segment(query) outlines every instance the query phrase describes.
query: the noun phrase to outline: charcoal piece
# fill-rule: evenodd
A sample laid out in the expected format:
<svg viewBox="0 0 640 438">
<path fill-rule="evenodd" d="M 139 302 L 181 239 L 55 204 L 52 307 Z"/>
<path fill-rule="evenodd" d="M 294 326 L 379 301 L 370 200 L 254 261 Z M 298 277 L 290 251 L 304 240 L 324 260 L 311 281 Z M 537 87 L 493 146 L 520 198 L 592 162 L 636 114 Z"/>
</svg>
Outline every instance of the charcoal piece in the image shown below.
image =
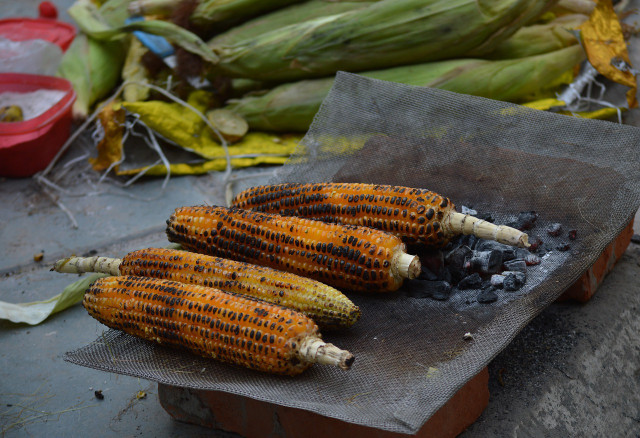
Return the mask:
<svg viewBox="0 0 640 438">
<path fill-rule="evenodd" d="M 478 212 L 475 210 L 469 207 L 462 205 L 460 211 L 462 214 L 469 215 L 477 217 Z"/>
<path fill-rule="evenodd" d="M 493 274 L 490 279 L 490 284 L 495 287 L 500 288 L 502 288 L 505 277 L 501 274 Z"/>
<path fill-rule="evenodd" d="M 520 259 L 516 259 L 504 263 L 503 265 L 505 269 L 505 271 L 514 271 L 526 273 L 527 267 L 525 260 Z M 503 274 L 504 276 L 504 271 Z"/>
<path fill-rule="evenodd" d="M 422 280 L 435 281 L 440 279 L 438 275 L 437 275 L 425 266 L 421 266 L 421 272 L 417 279 Z"/>
<path fill-rule="evenodd" d="M 570 249 L 570 245 L 568 242 L 564 242 L 555 247 L 557 250 L 563 252 L 567 251 Z"/>
<path fill-rule="evenodd" d="M 525 283 L 526 279 L 526 275 L 524 273 L 515 271 L 506 271 L 502 273 L 504 274 L 503 289 L 506 291 L 516 291 L 522 287 Z"/>
<path fill-rule="evenodd" d="M 480 239 L 477 244 L 475 250 L 478 251 L 482 251 L 495 250 L 501 252 L 503 262 L 516 258 L 517 252 L 521 248 L 517 248 L 491 240 Z"/>
<path fill-rule="evenodd" d="M 568 232 L 568 238 L 571 240 L 575 240 L 577 236 L 577 230 L 573 229 Z"/>
<path fill-rule="evenodd" d="M 521 248 L 516 248 L 516 259 L 521 259 L 525 261 L 527 266 L 536 265 L 540 264 L 541 262 L 540 254 L 540 250 L 538 251 L 539 255 L 534 254 L 525 249 Z"/>
<path fill-rule="evenodd" d="M 445 255 L 444 261 L 449 265 L 453 265 L 463 267 L 466 261 L 472 256 L 473 252 L 467 245 L 462 245 L 455 248 Z"/>
<path fill-rule="evenodd" d="M 427 298 L 431 298 L 437 300 L 447 300 L 450 295 L 452 287 L 451 284 L 445 281 L 437 281 L 417 280 L 407 281 L 408 290 L 407 292 L 410 297 L 422 299 Z"/>
<path fill-rule="evenodd" d="M 483 290 L 479 293 L 477 297 L 477 301 L 480 303 L 485 304 L 491 303 L 497 301 L 498 297 L 493 288 L 488 288 Z"/>
<path fill-rule="evenodd" d="M 470 272 L 478 272 L 484 274 L 490 274 L 497 273 L 500 269 L 502 265 L 502 257 L 500 251 L 474 251 L 472 256 L 469 260 L 466 265 L 465 265 Z"/>
<path fill-rule="evenodd" d="M 439 280 L 442 280 L 452 284 L 460 280 L 461 276 L 458 274 L 454 277 L 451 267 L 445 267 L 439 274 Z"/>
<path fill-rule="evenodd" d="M 529 236 L 529 245 L 530 243 L 529 251 L 532 252 L 537 252 L 542 247 L 543 243 L 542 239 L 541 239 L 537 236 Z"/>
<path fill-rule="evenodd" d="M 521 231 L 529 230 L 533 228 L 537 219 L 538 219 L 538 214 L 534 211 L 527 211 L 523 212 L 520 212 L 516 220 L 508 225 Z"/>
<path fill-rule="evenodd" d="M 483 281 L 479 273 L 474 273 L 467 276 L 460 280 L 458 284 L 457 283 L 457 288 L 461 290 L 470 289 L 476 289 L 482 286 Z"/>
<path fill-rule="evenodd" d="M 420 256 L 421 265 L 425 267 L 434 273 L 438 274 L 443 270 L 444 266 L 444 254 L 441 250 Z"/>
<path fill-rule="evenodd" d="M 547 229 L 547 233 L 552 236 L 556 237 L 560 235 L 562 231 L 562 225 L 559 223 L 552 223 Z"/>
<path fill-rule="evenodd" d="M 471 234 L 463 236 L 460 240 L 460 244 L 468 247 L 473 250 L 474 249 L 476 249 L 476 245 L 477 245 L 479 241 L 483 240 L 484 239 L 479 239 L 474 235 Z"/>
</svg>

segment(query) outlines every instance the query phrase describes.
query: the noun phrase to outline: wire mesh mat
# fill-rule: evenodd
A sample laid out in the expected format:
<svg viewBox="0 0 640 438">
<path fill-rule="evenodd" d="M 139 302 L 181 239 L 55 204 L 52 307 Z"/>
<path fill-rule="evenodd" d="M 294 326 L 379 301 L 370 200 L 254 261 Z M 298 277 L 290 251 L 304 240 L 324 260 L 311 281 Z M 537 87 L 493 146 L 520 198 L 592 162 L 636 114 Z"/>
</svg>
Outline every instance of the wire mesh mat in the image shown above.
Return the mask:
<svg viewBox="0 0 640 438">
<path fill-rule="evenodd" d="M 277 172 L 273 182 L 365 182 L 427 188 L 450 198 L 454 203 L 491 213 L 497 223 L 506 223 L 520 211 L 537 211 L 540 238 L 549 224 L 558 223 L 577 232 L 568 251 L 549 250 L 540 265 L 528 267 L 526 285 L 515 293 L 497 289 L 497 301 L 483 305 L 477 300 L 478 290 L 456 290 L 448 300 L 419 299 L 409 292 L 409 284 L 396 293 L 382 296 L 349 295 L 362 311 L 362 319 L 349 330 L 323 333 L 326 340 L 355 354 L 356 360 L 349 372 L 317 365 L 296 378 L 272 376 L 233 367 L 142 341 L 111 329 L 90 345 L 66 354 L 68 362 L 188 388 L 221 390 L 354 423 L 402 433 L 414 433 L 469 380 L 489 363 L 533 317 L 571 286 L 630 221 L 640 205 L 640 176 L 638 160 L 639 128 L 552 114 L 501 102 L 429 89 L 374 80 L 341 72 L 309 131 L 291 160 Z"/>
</svg>

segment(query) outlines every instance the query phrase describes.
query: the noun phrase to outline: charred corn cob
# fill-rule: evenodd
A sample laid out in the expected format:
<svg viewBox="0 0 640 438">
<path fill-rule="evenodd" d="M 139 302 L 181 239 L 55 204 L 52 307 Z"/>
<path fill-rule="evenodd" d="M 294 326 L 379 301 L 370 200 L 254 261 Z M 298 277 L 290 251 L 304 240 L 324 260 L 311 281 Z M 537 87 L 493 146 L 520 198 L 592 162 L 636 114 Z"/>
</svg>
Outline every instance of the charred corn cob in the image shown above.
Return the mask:
<svg viewBox="0 0 640 438">
<path fill-rule="evenodd" d="M 95 282 L 85 294 L 83 304 L 89 314 L 105 325 L 138 337 L 170 346 L 183 347 L 203 356 L 265 372 L 293 375 L 301 373 L 315 362 L 349 369 L 355 358 L 348 352 L 322 341 L 316 325 L 311 319 L 298 312 L 258 300 L 202 286 L 184 284 L 167 280 L 132 276 L 101 278 Z"/>
<path fill-rule="evenodd" d="M 218 288 L 225 291 L 254 297 L 301 312 L 311 318 L 321 327 L 349 327 L 358 320 L 361 314 L 360 309 L 338 290 L 314 280 L 296 275 L 246 263 L 183 251 L 155 248 L 149 248 L 128 253 L 123 259 L 100 257 L 72 257 L 58 261 L 52 270 L 68 273 L 100 272 L 116 276 L 127 275 L 161 278 L 186 283 Z"/>
<path fill-rule="evenodd" d="M 529 247 L 527 234 L 508 226 L 498 225 L 467 215 L 456 212 L 454 204 L 447 198 L 425 189 L 383 185 L 352 183 L 326 183 L 308 184 L 287 183 L 276 185 L 254 187 L 239 193 L 232 202 L 233 207 L 281 214 L 287 216 L 297 216 L 317 219 L 326 222 L 331 222 L 372 227 L 396 234 L 408 242 L 418 242 L 431 247 L 444 247 L 452 236 L 462 234 L 472 234 L 480 238 L 493 240 L 518 247 Z"/>
<path fill-rule="evenodd" d="M 420 272 L 419 258 L 406 254 L 404 245 L 400 239 L 390 234 L 368 228 L 329 224 L 306 219 L 253 212 L 237 209 L 211 206 L 179 207 L 167 222 L 167 234 L 170 241 L 175 242 L 192 251 L 264 265 L 315 279 L 336 287 L 350 290 L 383 292 L 397 290 L 405 278 L 415 278 Z"/>
</svg>

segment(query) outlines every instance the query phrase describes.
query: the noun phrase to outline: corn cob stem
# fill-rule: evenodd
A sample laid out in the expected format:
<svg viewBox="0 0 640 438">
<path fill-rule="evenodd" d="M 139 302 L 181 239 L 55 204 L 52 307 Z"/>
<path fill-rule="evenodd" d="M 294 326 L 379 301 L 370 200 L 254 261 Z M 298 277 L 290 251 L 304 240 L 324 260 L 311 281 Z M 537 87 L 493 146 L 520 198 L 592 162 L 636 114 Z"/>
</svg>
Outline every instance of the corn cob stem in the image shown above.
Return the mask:
<svg viewBox="0 0 640 438">
<path fill-rule="evenodd" d="M 157 248 L 148 248 L 131 252 L 122 259 L 115 259 L 103 257 L 72 257 L 57 261 L 52 269 L 58 272 L 79 274 L 87 272 L 98 272 L 114 275 L 132 275 L 168 279 L 185 283 L 219 288 L 225 291 L 250 296 L 299 311 L 312 318 L 318 325 L 325 327 L 346 328 L 354 324 L 361 317 L 360 309 L 342 293 L 334 288 L 311 279 L 288 273 L 245 263 L 183 251 Z"/>
<path fill-rule="evenodd" d="M 80 274 L 90 272 L 103 273 L 116 276 L 121 275 L 119 268 L 122 260 L 121 259 L 97 256 L 91 257 L 74 257 L 76 256 L 58 260 L 50 270 L 62 273 Z"/>
<path fill-rule="evenodd" d="M 297 375 L 315 363 L 336 366 L 347 370 L 355 358 L 348 352 L 323 342 L 317 326 L 312 320 L 298 312 L 258 300 L 224 292 L 217 289 L 165 280 L 131 276 L 101 278 L 92 284 L 84 297 L 83 304 L 91 316 L 106 325 L 144 339 L 171 346 L 186 348 L 200 355 L 261 371 L 279 374 Z"/>
<path fill-rule="evenodd" d="M 472 216 L 454 211 L 450 211 L 445 217 L 443 221 L 443 227 L 452 233 L 465 235 L 472 234 L 479 238 L 484 239 L 494 240 L 501 243 L 522 248 L 526 248 L 530 246 L 528 242 L 528 235 L 514 228 L 503 225 L 497 225 Z"/>
<path fill-rule="evenodd" d="M 335 366 L 347 371 L 351 366 L 355 359 L 353 355 L 347 351 L 340 349 L 334 345 L 323 341 L 319 338 L 308 337 L 300 343 L 298 351 L 298 356 L 304 361 L 326 365 Z"/>
</svg>

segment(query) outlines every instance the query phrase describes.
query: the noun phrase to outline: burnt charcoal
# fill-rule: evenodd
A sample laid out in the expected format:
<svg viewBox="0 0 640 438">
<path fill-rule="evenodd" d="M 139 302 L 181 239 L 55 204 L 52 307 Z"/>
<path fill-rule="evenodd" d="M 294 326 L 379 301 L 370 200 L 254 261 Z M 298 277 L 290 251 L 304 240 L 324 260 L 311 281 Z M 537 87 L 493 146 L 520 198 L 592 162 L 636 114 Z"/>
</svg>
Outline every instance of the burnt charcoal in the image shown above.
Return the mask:
<svg viewBox="0 0 640 438">
<path fill-rule="evenodd" d="M 462 245 L 456 248 L 455 248 L 446 255 L 444 259 L 447 264 L 462 267 L 464 266 L 466 261 L 472 256 L 473 252 L 467 245 Z"/>
<path fill-rule="evenodd" d="M 444 261 L 444 254 L 441 250 L 420 256 L 421 265 L 428 269 L 432 272 L 436 273 L 440 273 L 443 269 L 445 264 Z"/>
<path fill-rule="evenodd" d="M 636 234 L 633 234 L 630 241 L 635 244 L 640 244 L 640 235 Z"/>
<path fill-rule="evenodd" d="M 560 235 L 562 231 L 562 225 L 559 223 L 552 223 L 547 229 L 547 233 L 552 236 L 556 237 Z"/>
<path fill-rule="evenodd" d="M 461 213 L 466 215 L 477 216 L 478 212 L 475 210 L 469 207 L 462 205 L 460 211 Z"/>
<path fill-rule="evenodd" d="M 520 212 L 516 220 L 510 226 L 517 229 L 521 231 L 529 230 L 533 228 L 537 219 L 538 219 L 538 214 L 534 211 L 528 211 L 524 212 Z"/>
<path fill-rule="evenodd" d="M 532 253 L 525 249 L 521 248 L 516 248 L 516 259 L 521 259 L 526 262 L 527 266 L 536 265 L 540 264 L 541 262 L 540 256 Z"/>
<path fill-rule="evenodd" d="M 475 249 L 478 242 L 482 240 L 483 239 L 479 239 L 474 235 L 470 234 L 462 237 L 460 241 L 460 244 L 466 246 L 471 249 Z"/>
<path fill-rule="evenodd" d="M 476 289 L 481 287 L 483 283 L 481 276 L 477 273 L 472 274 L 465 277 L 457 283 L 457 288 L 461 290 L 470 289 Z"/>
<path fill-rule="evenodd" d="M 482 290 L 477 297 L 477 301 L 480 303 L 486 304 L 491 303 L 497 301 L 498 297 L 493 288 L 489 288 Z"/>
<path fill-rule="evenodd" d="M 563 252 L 568 251 L 570 248 L 571 247 L 569 243 L 565 242 L 564 242 L 555 247 L 557 250 Z"/>
<path fill-rule="evenodd" d="M 422 265 L 420 274 L 417 278 L 418 280 L 422 280 L 435 281 L 440 279 L 438 276 L 429 269 Z"/>
<path fill-rule="evenodd" d="M 490 281 L 491 285 L 497 288 L 501 288 L 503 287 L 504 279 L 505 279 L 504 275 L 498 274 L 493 274 L 491 277 Z"/>
<path fill-rule="evenodd" d="M 516 259 L 504 263 L 503 265 L 505 269 L 505 271 L 514 271 L 526 273 L 527 267 L 525 260 L 520 259 Z M 503 274 L 504 276 L 504 271 Z"/>
<path fill-rule="evenodd" d="M 447 300 L 450 295 L 452 287 L 450 283 L 443 281 L 412 280 L 407 282 L 408 290 L 407 292 L 410 297 L 422 299 L 427 298 L 431 298 L 437 300 Z"/>
<path fill-rule="evenodd" d="M 440 273 L 440 274 L 438 279 L 449 283 L 452 284 L 460 279 L 458 274 L 454 275 L 452 271 L 452 267 L 445 267 Z"/>
<path fill-rule="evenodd" d="M 529 251 L 532 252 L 537 252 L 542 246 L 544 242 L 537 236 L 529 236 L 529 245 L 530 243 Z"/>
<path fill-rule="evenodd" d="M 516 258 L 518 248 L 515 248 L 511 246 L 494 241 L 482 239 L 480 239 L 475 249 L 477 251 L 482 251 L 495 250 L 501 252 L 503 262 Z"/>
<path fill-rule="evenodd" d="M 465 265 L 470 272 L 478 272 L 484 274 L 490 274 L 497 273 L 500 269 L 502 265 L 502 254 L 498 251 L 474 251 L 472 256 L 469 260 L 466 265 Z"/>
<path fill-rule="evenodd" d="M 502 273 L 504 274 L 503 289 L 506 291 L 516 291 L 520 289 L 524 284 L 526 280 L 526 276 L 523 272 L 506 271 Z"/>
<path fill-rule="evenodd" d="M 571 240 L 575 240 L 577 236 L 577 230 L 573 229 L 568 232 L 568 238 Z"/>
</svg>

